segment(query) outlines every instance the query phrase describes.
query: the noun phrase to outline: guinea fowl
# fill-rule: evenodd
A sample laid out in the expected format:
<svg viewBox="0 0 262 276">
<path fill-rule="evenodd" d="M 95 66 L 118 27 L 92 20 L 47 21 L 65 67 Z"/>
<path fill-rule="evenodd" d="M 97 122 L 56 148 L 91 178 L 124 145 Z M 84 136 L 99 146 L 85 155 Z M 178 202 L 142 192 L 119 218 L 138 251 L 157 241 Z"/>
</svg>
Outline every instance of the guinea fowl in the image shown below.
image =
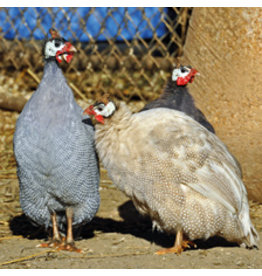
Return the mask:
<svg viewBox="0 0 262 276">
<path fill-rule="evenodd" d="M 58 249 L 81 252 L 74 246 L 73 232 L 72 227 L 91 221 L 99 208 L 100 200 L 98 187 L 99 183 L 99 175 L 98 162 L 95 150 L 94 139 L 94 127 L 83 123 L 83 111 L 76 102 L 72 92 L 67 83 L 62 71 L 58 65 L 63 59 L 69 64 L 76 50 L 71 44 L 59 36 L 55 30 L 51 28 L 50 32 L 52 36 L 44 45 L 44 57 L 45 61 L 43 77 L 39 86 L 25 106 L 17 121 L 14 137 L 14 152 L 17 163 L 17 171 L 20 187 L 20 201 L 22 209 L 26 215 L 31 219 L 33 223 L 46 228 L 53 227 L 53 236 L 50 243 L 41 243 L 39 247 L 54 247 Z M 66 238 L 61 238 L 61 233 L 67 228 Z"/>
<path fill-rule="evenodd" d="M 182 112 L 165 108 L 158 108 L 132 114 L 125 103 L 116 104 L 105 96 L 89 107 L 84 112 L 95 117 L 97 123 L 95 129 L 95 141 L 99 157 L 115 185 L 129 197 L 131 198 L 135 206 L 140 213 L 151 217 L 154 226 L 170 234 L 176 234 L 176 239 L 174 247 L 158 251 L 157 254 L 164 254 L 169 252 L 180 253 L 196 239 L 207 239 L 213 236 L 220 236 L 231 242 L 235 242 L 248 248 L 257 247 L 259 238 L 255 229 L 250 220 L 247 193 L 241 178 L 241 172 L 235 160 L 226 147 L 217 136 L 209 131 L 200 124 Z"/>
<path fill-rule="evenodd" d="M 198 73 L 196 69 L 192 68 L 189 66 L 180 66 L 174 69 L 171 78 L 168 82 L 161 96 L 157 99 L 145 105 L 143 109 L 139 112 L 151 109 L 160 107 L 164 107 L 181 111 L 185 113 L 197 121 L 205 127 L 211 132 L 215 133 L 213 126 L 209 123 L 205 116 L 195 105 L 193 98 L 188 91 L 187 86 L 188 82 L 192 83 L 196 74 Z"/>
<path fill-rule="evenodd" d="M 198 73 L 198 71 L 190 66 L 185 66 L 181 65 L 173 70 L 172 77 L 168 82 L 166 86 L 162 95 L 157 99 L 145 105 L 143 109 L 140 110 L 140 112 L 148 110 L 155 108 L 163 107 L 172 109 L 184 112 L 186 114 L 198 122 L 209 130 L 213 133 L 215 133 L 213 126 L 209 123 L 204 114 L 195 106 L 193 98 L 186 88 L 187 84 L 193 82 L 195 77 Z M 241 166 L 236 158 L 233 156 L 240 170 L 242 176 L 242 171 Z"/>
</svg>

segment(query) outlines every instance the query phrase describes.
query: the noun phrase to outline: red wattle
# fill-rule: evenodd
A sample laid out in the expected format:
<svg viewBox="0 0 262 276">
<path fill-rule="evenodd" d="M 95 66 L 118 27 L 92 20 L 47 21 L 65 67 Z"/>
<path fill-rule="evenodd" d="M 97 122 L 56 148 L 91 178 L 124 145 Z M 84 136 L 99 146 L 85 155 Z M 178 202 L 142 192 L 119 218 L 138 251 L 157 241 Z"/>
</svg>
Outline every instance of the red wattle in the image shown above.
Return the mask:
<svg viewBox="0 0 262 276">
<path fill-rule="evenodd" d="M 66 56 L 66 59 L 67 63 L 70 63 L 73 57 L 73 55 L 69 54 Z"/>
<path fill-rule="evenodd" d="M 190 80 L 191 76 L 187 75 L 186 77 L 178 77 L 176 81 L 177 85 L 179 86 L 183 86 L 187 84 Z"/>
<path fill-rule="evenodd" d="M 62 62 L 62 56 L 65 52 L 67 55 L 65 57 L 66 62 L 68 63 L 72 60 L 73 56 L 73 53 L 77 51 L 76 50 L 74 46 L 72 46 L 72 44 L 68 42 L 66 42 L 64 47 L 59 51 L 57 51 L 56 56 L 57 61 L 60 63 Z"/>
<path fill-rule="evenodd" d="M 195 69 L 193 67 L 190 71 L 190 72 L 187 76 L 183 77 L 178 77 L 176 82 L 178 86 L 183 86 L 187 84 L 188 82 L 192 83 L 194 79 L 194 76 L 199 72 Z"/>
<path fill-rule="evenodd" d="M 97 121 L 103 124 L 104 124 L 104 119 L 102 115 L 96 115 L 95 118 Z"/>
<path fill-rule="evenodd" d="M 56 56 L 56 60 L 60 63 L 62 62 L 62 58 L 59 54 L 61 53 L 57 52 Z"/>
</svg>

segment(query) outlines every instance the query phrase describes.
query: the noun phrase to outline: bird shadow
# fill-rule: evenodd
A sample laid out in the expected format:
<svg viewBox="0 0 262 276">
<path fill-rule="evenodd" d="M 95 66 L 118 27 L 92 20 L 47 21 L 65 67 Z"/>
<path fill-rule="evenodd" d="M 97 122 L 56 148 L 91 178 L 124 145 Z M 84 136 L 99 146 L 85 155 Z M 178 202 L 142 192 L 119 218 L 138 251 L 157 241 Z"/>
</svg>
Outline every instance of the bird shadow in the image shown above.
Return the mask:
<svg viewBox="0 0 262 276">
<path fill-rule="evenodd" d="M 161 232 L 152 229 L 152 222 L 149 217 L 145 217 L 139 214 L 130 199 L 118 207 L 119 214 L 123 221 L 117 221 L 110 218 L 103 218 L 96 216 L 90 224 L 85 228 L 84 232 L 82 232 L 83 238 L 86 238 L 85 232 L 88 227 L 92 231 L 98 230 L 105 233 L 114 232 L 124 234 L 130 234 L 136 237 L 141 238 L 165 248 L 172 247 L 175 241 L 175 235 L 169 235 L 165 232 Z M 205 240 L 195 240 L 196 245 L 197 245 L 196 249 L 209 249 L 215 247 L 239 247 L 238 244 L 229 242 L 221 237 L 216 236 Z"/>
<path fill-rule="evenodd" d="M 89 239 L 95 236 L 94 231 L 100 231 L 103 233 L 111 233 L 130 234 L 138 238 L 141 238 L 165 248 L 171 247 L 174 245 L 175 237 L 174 235 L 169 235 L 163 232 L 160 232 L 152 229 L 152 221 L 147 217 L 141 216 L 135 208 L 131 200 L 129 200 L 118 207 L 119 216 L 124 220 L 120 221 L 109 218 L 103 218 L 96 215 L 93 220 L 87 224 L 84 224 L 74 230 L 75 240 Z M 26 238 L 31 239 L 48 239 L 48 233 L 44 228 L 40 228 L 33 225 L 29 219 L 24 214 L 15 217 L 11 220 L 9 222 L 10 229 L 14 235 L 21 235 Z M 239 246 L 235 243 L 231 243 L 220 237 L 212 237 L 205 241 L 203 240 L 195 240 L 197 247 L 197 249 L 209 249 L 215 247 L 234 247 Z"/>
<path fill-rule="evenodd" d="M 17 235 L 22 236 L 25 238 L 32 239 L 46 239 L 48 236 L 48 234 L 43 227 L 35 226 L 31 223 L 31 221 L 24 215 L 26 214 L 21 214 L 23 215 L 16 216 L 12 218 L 9 222 L 9 227 L 12 232 L 13 235 Z"/>
<path fill-rule="evenodd" d="M 139 214 L 133 205 L 132 201 L 128 201 L 118 207 L 118 211 L 120 216 L 123 220 L 122 221 L 116 220 L 109 218 L 104 218 L 96 216 L 86 227 L 82 233 L 82 237 L 85 238 L 89 231 L 100 231 L 104 233 L 111 233 L 130 234 L 136 237 L 144 239 L 153 243 L 153 242 L 164 247 L 171 247 L 174 243 L 174 237 L 166 235 L 165 233 L 158 232 L 152 230 L 152 222 L 148 217 L 144 217 Z"/>
</svg>

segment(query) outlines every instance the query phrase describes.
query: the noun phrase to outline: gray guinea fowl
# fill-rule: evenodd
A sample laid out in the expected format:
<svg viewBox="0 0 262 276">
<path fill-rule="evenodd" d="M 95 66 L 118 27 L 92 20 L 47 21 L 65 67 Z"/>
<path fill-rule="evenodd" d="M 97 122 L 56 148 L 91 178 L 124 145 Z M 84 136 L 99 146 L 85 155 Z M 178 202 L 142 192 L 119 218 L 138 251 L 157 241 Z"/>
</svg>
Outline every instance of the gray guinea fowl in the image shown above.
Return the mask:
<svg viewBox="0 0 262 276">
<path fill-rule="evenodd" d="M 96 146 L 100 159 L 114 183 L 118 188 L 131 198 L 138 211 L 142 214 L 150 216 L 155 227 L 170 234 L 176 234 L 176 239 L 174 247 L 158 251 L 157 254 L 164 254 L 169 252 L 180 253 L 196 239 L 207 239 L 215 235 L 220 236 L 231 242 L 235 242 L 242 246 L 252 248 L 258 246 L 259 237 L 250 219 L 246 188 L 241 179 L 241 171 L 236 161 L 218 137 L 183 112 L 165 108 L 157 108 L 133 114 L 124 103 L 117 105 L 107 97 L 104 97 L 84 111 L 93 116 L 98 122 L 95 127 L 95 136 Z"/>
<path fill-rule="evenodd" d="M 20 201 L 23 212 L 36 224 L 46 228 L 53 227 L 53 236 L 51 242 L 40 246 L 58 247 L 67 250 L 78 250 L 74 245 L 72 227 L 91 221 L 97 212 L 100 203 L 99 188 L 99 171 L 94 142 L 94 127 L 83 122 L 82 109 L 78 106 L 63 74 L 58 64 L 64 59 L 67 63 L 71 61 L 75 48 L 68 42 L 59 36 L 55 30 L 51 29 L 52 38 L 47 41 L 44 46 L 44 57 L 45 61 L 43 77 L 39 86 L 25 106 L 17 121 L 14 137 L 14 152 L 17 163 L 17 171 L 20 187 Z M 60 233 L 67 228 L 66 239 L 62 239 Z"/>
<path fill-rule="evenodd" d="M 164 107 L 181 111 L 191 117 L 212 132 L 215 133 L 213 126 L 208 121 L 205 116 L 195 105 L 194 100 L 192 96 L 189 92 L 187 88 L 188 82 L 193 82 L 195 75 L 198 73 L 196 69 L 192 68 L 189 66 L 181 66 L 173 70 L 171 79 L 167 83 L 162 94 L 155 100 L 145 105 L 140 111 L 143 111 L 155 108 Z"/>
</svg>

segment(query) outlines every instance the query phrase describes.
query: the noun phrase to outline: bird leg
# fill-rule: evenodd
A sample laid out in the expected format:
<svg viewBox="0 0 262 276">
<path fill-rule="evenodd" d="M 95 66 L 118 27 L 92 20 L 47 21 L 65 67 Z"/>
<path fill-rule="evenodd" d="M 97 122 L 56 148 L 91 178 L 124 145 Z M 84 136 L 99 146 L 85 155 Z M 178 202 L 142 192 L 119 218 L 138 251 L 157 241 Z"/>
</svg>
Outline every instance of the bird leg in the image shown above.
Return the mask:
<svg viewBox="0 0 262 276">
<path fill-rule="evenodd" d="M 77 248 L 74 243 L 73 234 L 72 226 L 73 220 L 73 211 L 70 207 L 66 209 L 67 225 L 67 235 L 64 244 L 57 249 L 60 250 L 72 251 L 80 253 L 82 252 L 82 250 Z"/>
<path fill-rule="evenodd" d="M 56 214 L 54 213 L 55 214 L 51 215 L 52 220 L 53 232 L 53 241 L 56 242 L 61 242 L 61 236 L 60 236 L 57 223 Z"/>
<path fill-rule="evenodd" d="M 159 255 L 163 255 L 169 253 L 175 253 L 179 255 L 180 254 L 185 250 L 183 249 L 189 248 L 192 246 L 196 248 L 196 244 L 194 242 L 187 240 L 186 241 L 183 237 L 183 231 L 181 230 L 179 230 L 176 235 L 176 238 L 175 243 L 173 247 L 169 248 L 162 249 L 156 252 L 155 254 Z"/>
<path fill-rule="evenodd" d="M 57 248 L 61 245 L 62 241 L 61 237 L 59 233 L 57 222 L 56 215 L 55 211 L 51 216 L 53 232 L 53 236 L 51 241 L 47 243 L 42 243 L 36 246 L 38 247 L 47 248 L 45 247 Z"/>
<path fill-rule="evenodd" d="M 65 239 L 64 238 L 62 239 L 59 233 L 56 217 L 56 215 L 54 212 L 51 216 L 52 223 L 53 229 L 53 237 L 51 241 L 47 243 L 42 243 L 36 246 L 39 247 L 43 248 L 49 247 L 54 248 L 60 251 L 61 250 L 72 251 L 80 253 L 82 252 L 82 250 L 75 247 L 73 236 L 72 224 L 73 220 L 73 212 L 72 208 L 67 208 L 66 210 L 67 224 L 67 235 Z"/>
</svg>

